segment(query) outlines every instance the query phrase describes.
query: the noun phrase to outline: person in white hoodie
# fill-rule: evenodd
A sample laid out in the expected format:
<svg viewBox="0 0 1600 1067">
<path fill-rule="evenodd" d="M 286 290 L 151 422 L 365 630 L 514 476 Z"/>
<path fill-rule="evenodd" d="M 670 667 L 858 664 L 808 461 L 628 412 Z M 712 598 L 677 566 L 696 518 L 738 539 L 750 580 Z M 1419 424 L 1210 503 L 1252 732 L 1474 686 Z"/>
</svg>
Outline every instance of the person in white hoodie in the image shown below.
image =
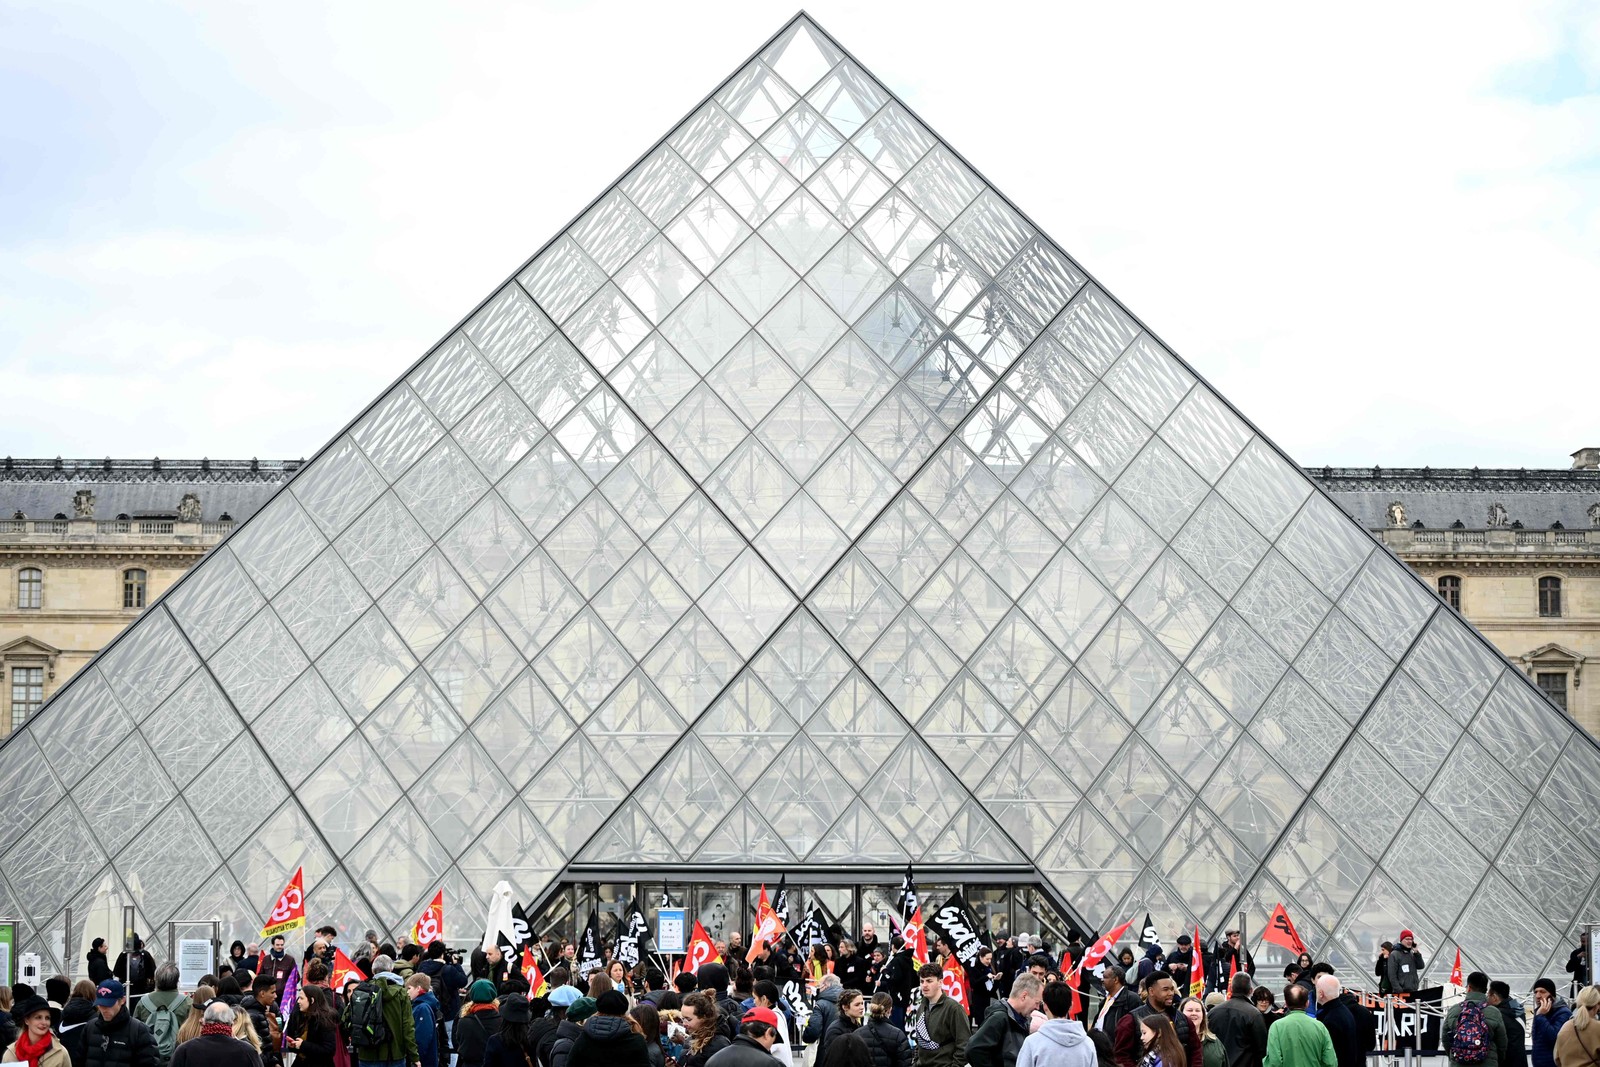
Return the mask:
<svg viewBox="0 0 1600 1067">
<path fill-rule="evenodd" d="M 1098 1067 L 1095 1047 L 1081 1024 L 1070 1019 L 1071 989 L 1064 983 L 1048 983 L 1043 990 L 1043 1006 L 1047 1015 L 1046 1021 L 1024 1040 L 1017 1056 L 1016 1067 Z"/>
</svg>

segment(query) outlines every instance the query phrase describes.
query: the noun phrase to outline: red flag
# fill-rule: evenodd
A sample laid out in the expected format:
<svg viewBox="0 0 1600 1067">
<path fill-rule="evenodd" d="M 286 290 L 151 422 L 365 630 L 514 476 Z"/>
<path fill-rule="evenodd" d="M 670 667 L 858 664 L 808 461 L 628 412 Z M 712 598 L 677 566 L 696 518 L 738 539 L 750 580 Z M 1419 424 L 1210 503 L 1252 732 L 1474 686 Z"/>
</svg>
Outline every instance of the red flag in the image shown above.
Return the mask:
<svg viewBox="0 0 1600 1067">
<path fill-rule="evenodd" d="M 441 888 L 435 895 L 432 901 L 414 923 L 411 933 L 411 940 L 424 948 L 433 941 L 443 939 L 443 897 Z"/>
<path fill-rule="evenodd" d="M 1228 979 L 1231 987 L 1232 979 L 1236 976 L 1238 969 L 1238 951 L 1235 951 L 1230 960 Z"/>
<path fill-rule="evenodd" d="M 542 995 L 548 991 L 548 985 L 542 972 L 535 959 L 531 945 L 524 946 L 521 963 L 521 971 L 528 984 L 530 999 Z"/>
<path fill-rule="evenodd" d="M 303 868 L 298 868 L 274 905 L 261 932 L 261 939 L 268 939 L 289 930 L 305 926 L 307 921 L 305 910 L 303 878 Z"/>
<path fill-rule="evenodd" d="M 1283 905 L 1279 903 L 1275 907 L 1263 935 L 1264 940 L 1288 949 L 1298 955 L 1308 951 L 1287 914 Z"/>
<path fill-rule="evenodd" d="M 971 1016 L 970 989 L 965 971 L 957 958 L 952 954 L 946 958 L 941 979 L 941 987 L 944 993 L 956 1001 Z M 913 922 L 917 921 L 914 915 Z"/>
<path fill-rule="evenodd" d="M 1071 1004 L 1069 1019 L 1077 1019 L 1082 1013 L 1082 1005 L 1079 992 L 1081 980 L 1078 968 L 1066 974 L 1066 983 L 1071 991 Z"/>
<path fill-rule="evenodd" d="M 1461 967 L 1461 956 L 1459 947 L 1457 947 L 1455 954 L 1454 961 L 1449 980 L 1451 984 L 1460 987 L 1464 985 Z"/>
<path fill-rule="evenodd" d="M 1131 919 L 1097 940 L 1089 948 L 1077 968 L 1080 972 L 1097 968 L 1131 926 Z"/>
<path fill-rule="evenodd" d="M 683 968 L 688 974 L 696 974 L 701 966 L 716 959 L 716 950 L 714 944 L 696 918 L 694 925 Z"/>
<path fill-rule="evenodd" d="M 919 903 L 911 918 L 902 928 L 902 937 L 906 945 L 912 948 L 914 957 L 920 963 L 928 963 L 928 954 L 926 936 L 921 908 Z"/>
<path fill-rule="evenodd" d="M 1063 976 L 1073 972 L 1073 960 L 1070 951 L 1064 951 L 1058 968 Z"/>
<path fill-rule="evenodd" d="M 342 989 L 348 975 L 353 974 L 360 980 L 365 980 L 366 976 L 343 950 L 334 946 L 335 955 L 331 973 L 332 988 L 336 990 Z"/>
<path fill-rule="evenodd" d="M 1205 975 L 1200 931 L 1197 924 L 1193 936 L 1191 970 L 1190 995 L 1198 997 L 1203 995 L 1205 983 Z"/>
<path fill-rule="evenodd" d="M 747 953 L 746 963 L 753 963 L 763 944 L 774 945 L 786 930 L 783 922 L 769 902 L 764 883 L 761 888 L 757 911 L 755 929 Z"/>
</svg>

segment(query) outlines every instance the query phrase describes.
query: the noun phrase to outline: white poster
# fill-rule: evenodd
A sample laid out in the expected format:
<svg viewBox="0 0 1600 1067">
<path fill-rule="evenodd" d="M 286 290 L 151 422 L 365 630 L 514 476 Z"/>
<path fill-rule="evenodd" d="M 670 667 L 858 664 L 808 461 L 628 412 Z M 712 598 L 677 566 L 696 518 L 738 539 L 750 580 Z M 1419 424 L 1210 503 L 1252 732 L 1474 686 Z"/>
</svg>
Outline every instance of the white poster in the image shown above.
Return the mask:
<svg viewBox="0 0 1600 1067">
<path fill-rule="evenodd" d="M 213 944 L 210 939 L 179 939 L 177 959 L 180 974 L 179 979 L 180 990 L 191 991 L 198 986 L 200 978 L 212 972 L 215 963 Z"/>
</svg>

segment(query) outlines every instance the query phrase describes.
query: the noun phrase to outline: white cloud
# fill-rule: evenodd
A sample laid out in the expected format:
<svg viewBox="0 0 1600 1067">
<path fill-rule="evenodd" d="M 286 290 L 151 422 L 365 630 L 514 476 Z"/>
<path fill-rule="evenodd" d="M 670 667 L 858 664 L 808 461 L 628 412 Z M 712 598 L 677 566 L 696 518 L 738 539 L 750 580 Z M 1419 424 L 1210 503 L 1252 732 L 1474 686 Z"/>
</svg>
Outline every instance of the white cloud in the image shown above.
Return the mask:
<svg viewBox="0 0 1600 1067">
<path fill-rule="evenodd" d="M 1552 466 L 1597 435 L 1591 407 L 1600 376 L 1589 312 L 1600 277 L 1600 39 L 1581 5 L 1356 4 L 1329 11 L 1281 4 L 1038 5 L 927 3 L 813 8 L 825 26 L 1279 444 L 1304 463 Z M 27 7 L 0 58 L 0 85 L 36 105 L 12 129 L 28 167 L 0 183 L 10 236 L 0 236 L 0 358 L 10 398 L 4 450 L 14 454 L 308 456 L 591 199 L 793 12 L 778 4 L 289 3 L 257 8 L 142 1 L 107 7 Z"/>
</svg>

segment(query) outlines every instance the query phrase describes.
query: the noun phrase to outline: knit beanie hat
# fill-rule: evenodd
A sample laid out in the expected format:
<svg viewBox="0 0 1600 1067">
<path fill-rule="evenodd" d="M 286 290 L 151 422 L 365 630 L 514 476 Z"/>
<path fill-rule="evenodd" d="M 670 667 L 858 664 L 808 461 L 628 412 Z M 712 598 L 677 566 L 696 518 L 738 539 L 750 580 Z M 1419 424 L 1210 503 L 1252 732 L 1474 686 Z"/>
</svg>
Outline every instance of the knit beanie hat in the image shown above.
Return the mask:
<svg viewBox="0 0 1600 1067">
<path fill-rule="evenodd" d="M 580 1022 L 595 1014 L 597 1009 L 596 1001 L 592 998 L 585 996 L 577 999 L 567 1008 L 567 1019 L 576 1022 Z"/>
<path fill-rule="evenodd" d="M 494 985 L 486 979 L 478 979 L 471 984 L 468 993 L 471 1002 L 479 1004 L 494 1003 L 497 993 Z"/>
</svg>

